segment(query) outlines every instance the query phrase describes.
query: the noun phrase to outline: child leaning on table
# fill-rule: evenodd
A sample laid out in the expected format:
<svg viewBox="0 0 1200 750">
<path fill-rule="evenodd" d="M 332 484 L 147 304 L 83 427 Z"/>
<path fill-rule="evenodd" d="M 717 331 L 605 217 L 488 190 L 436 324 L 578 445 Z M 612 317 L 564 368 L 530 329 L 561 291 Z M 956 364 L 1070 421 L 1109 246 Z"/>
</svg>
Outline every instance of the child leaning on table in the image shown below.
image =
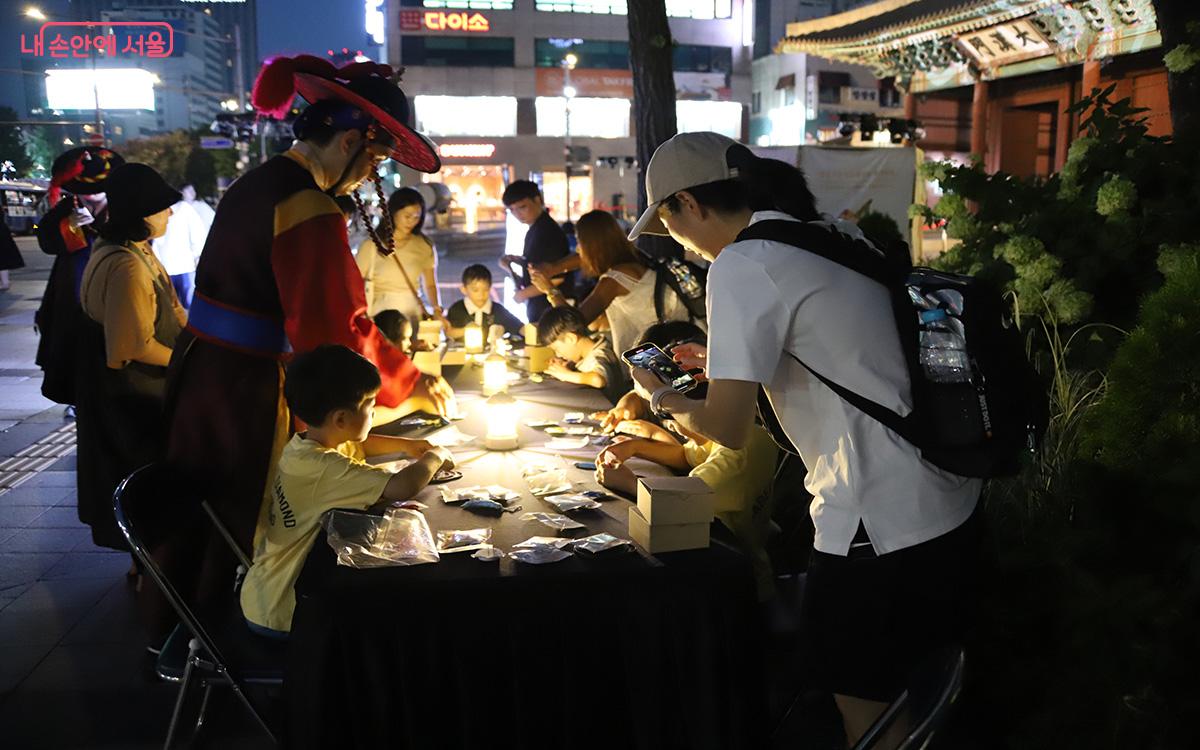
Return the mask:
<svg viewBox="0 0 1200 750">
<path fill-rule="evenodd" d="M 543 313 L 537 324 L 538 339 L 542 345 L 550 346 L 555 356 L 548 365 L 546 373 L 559 380 L 600 389 L 611 402 L 624 393 L 628 385 L 627 369 L 603 334 L 592 334 L 581 313 L 574 307 L 564 306 L 551 308 Z"/>
<path fill-rule="evenodd" d="M 371 430 L 375 398 L 382 382 L 374 365 L 345 346 L 325 345 L 295 358 L 287 370 L 284 393 L 289 409 L 308 425 L 308 431 L 294 435 L 281 454 L 270 497 L 264 503 L 256 529 L 253 563 L 245 578 L 240 597 L 243 614 L 253 631 L 272 637 L 287 637 L 295 606 L 294 583 L 314 541 L 323 512 L 337 508 L 380 510 L 392 502 L 407 500 L 424 488 L 440 469 L 454 466 L 449 452 L 423 441 L 367 434 Z M 369 456 L 401 452 L 421 457 L 395 474 L 363 462 Z"/>
<path fill-rule="evenodd" d="M 621 421 L 617 426 L 618 440 L 597 455 L 596 479 L 605 487 L 631 495 L 637 492 L 637 478 L 625 462 L 634 457 L 654 462 L 678 472 L 701 478 L 714 492 L 716 517 L 732 534 L 752 561 L 760 599 L 764 600 L 773 595 L 773 576 L 765 545 L 770 519 L 770 492 L 779 450 L 768 432 L 754 424 L 743 449 L 732 450 L 687 429 L 670 419 L 664 423 L 667 429 L 645 420 Z M 638 343 L 654 343 L 665 351 L 681 344 L 705 340 L 705 333 L 690 323 L 672 322 L 650 326 Z M 695 330 L 681 337 L 683 325 Z M 685 438 L 682 442 L 672 432 Z"/>
</svg>

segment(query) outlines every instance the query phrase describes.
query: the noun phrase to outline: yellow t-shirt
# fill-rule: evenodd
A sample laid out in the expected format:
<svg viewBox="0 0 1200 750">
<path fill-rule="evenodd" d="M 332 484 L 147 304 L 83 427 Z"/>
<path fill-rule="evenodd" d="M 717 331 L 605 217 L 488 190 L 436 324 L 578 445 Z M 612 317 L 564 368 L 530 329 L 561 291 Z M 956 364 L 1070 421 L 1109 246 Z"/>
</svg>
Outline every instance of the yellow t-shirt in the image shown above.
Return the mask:
<svg viewBox="0 0 1200 750">
<path fill-rule="evenodd" d="M 240 597 L 243 614 L 252 622 L 274 630 L 289 631 L 295 606 L 294 584 L 318 531 L 321 514 L 333 508 L 365 509 L 379 500 L 392 473 L 366 464 L 361 443 L 345 442 L 334 451 L 297 433 L 285 447 L 281 455 L 272 491 L 259 516 L 253 563 L 244 580 Z"/>
<path fill-rule="evenodd" d="M 712 441 L 700 443 L 690 440 L 684 444 L 685 457 L 692 469 L 689 475 L 699 477 L 713 490 L 715 511 L 719 520 L 731 530 L 752 560 L 761 597 L 767 597 L 771 590 L 771 567 L 764 548 L 771 509 L 767 504 L 757 504 L 760 499 L 767 497 L 775 471 L 778 447 L 765 429 L 755 424 L 748 436 L 746 444 L 741 450 L 733 450 Z"/>
</svg>

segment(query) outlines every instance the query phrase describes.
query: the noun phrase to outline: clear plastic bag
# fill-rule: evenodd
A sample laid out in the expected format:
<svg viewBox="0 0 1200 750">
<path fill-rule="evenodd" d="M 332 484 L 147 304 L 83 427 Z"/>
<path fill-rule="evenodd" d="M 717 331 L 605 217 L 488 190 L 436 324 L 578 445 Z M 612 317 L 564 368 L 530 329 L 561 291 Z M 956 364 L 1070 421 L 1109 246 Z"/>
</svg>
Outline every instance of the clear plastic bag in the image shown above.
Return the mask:
<svg viewBox="0 0 1200 750">
<path fill-rule="evenodd" d="M 330 547 L 335 551 L 339 565 L 355 568 L 371 568 L 389 566 L 404 566 L 436 562 L 440 559 L 426 520 L 420 512 L 406 508 L 390 508 L 384 516 L 341 510 L 327 512 L 322 521 Z"/>
<path fill-rule="evenodd" d="M 584 524 L 577 522 L 564 515 L 555 513 L 535 512 L 529 512 L 521 516 L 519 520 L 526 521 L 536 521 L 556 530 L 561 531 L 585 528 Z"/>
<path fill-rule="evenodd" d="M 505 553 L 499 549 L 491 545 L 485 545 L 476 550 L 471 556 L 472 558 L 486 562 L 492 562 L 497 561 L 505 557 Z"/>
<path fill-rule="evenodd" d="M 569 479 L 565 468 L 562 464 L 542 463 L 537 463 L 526 466 L 521 473 L 531 493 L 536 497 L 561 493 L 570 491 L 573 486 Z"/>
<path fill-rule="evenodd" d="M 513 559 L 523 563 L 532 564 L 546 564 L 556 562 L 571 557 L 571 553 L 563 549 L 544 545 L 530 548 L 515 549 L 508 555 Z"/>
<path fill-rule="evenodd" d="M 444 553 L 476 550 L 490 545 L 493 530 L 489 528 L 477 528 L 462 530 L 447 530 L 437 532 L 437 551 Z"/>
<path fill-rule="evenodd" d="M 593 555 L 615 550 L 622 550 L 627 551 L 632 549 L 630 540 L 621 539 L 606 533 L 601 533 L 576 540 L 571 544 L 575 551 Z"/>
<path fill-rule="evenodd" d="M 580 510 L 592 510 L 600 508 L 600 503 L 593 499 L 582 494 L 574 493 L 566 493 L 541 498 L 546 502 L 552 505 L 561 513 L 567 513 Z"/>
<path fill-rule="evenodd" d="M 533 536 L 526 540 L 517 544 L 513 545 L 513 549 L 528 549 L 543 546 L 550 546 L 560 549 L 565 547 L 572 543 L 571 539 L 565 538 L 538 536 Z"/>
<path fill-rule="evenodd" d="M 442 487 L 440 491 L 444 503 L 449 504 L 462 503 L 471 500 L 490 500 L 505 506 L 520 498 L 520 493 L 499 485 L 477 486 L 473 486 L 456 488 Z"/>
</svg>

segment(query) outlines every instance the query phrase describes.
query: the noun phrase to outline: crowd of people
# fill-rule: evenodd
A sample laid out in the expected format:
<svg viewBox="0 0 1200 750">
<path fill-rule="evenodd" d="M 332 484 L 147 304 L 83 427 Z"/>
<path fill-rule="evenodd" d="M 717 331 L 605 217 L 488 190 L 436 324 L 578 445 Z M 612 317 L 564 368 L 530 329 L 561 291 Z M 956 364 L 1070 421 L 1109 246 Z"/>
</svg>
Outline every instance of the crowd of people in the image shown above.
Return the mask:
<svg viewBox="0 0 1200 750">
<path fill-rule="evenodd" d="M 420 374 L 411 360 L 418 320 L 438 320 L 451 339 L 473 323 L 518 334 L 523 322 L 494 297 L 493 275 L 485 265 L 471 265 L 461 275 L 462 298 L 444 310 L 437 282 L 437 251 L 423 231 L 426 207 L 418 190 L 396 189 L 377 224 L 355 196 L 350 217 L 368 237 L 352 248 L 345 214 L 336 200 L 370 181 L 384 199 L 375 166 L 387 158 L 432 173 L 439 163 L 433 144 L 407 126 L 408 104 L 386 66 L 363 63 L 339 71 L 320 58 L 302 56 L 272 60 L 255 86 L 254 103 L 262 113 L 286 109 L 297 92 L 311 103 L 296 120 L 293 148 L 245 174 L 228 189 L 207 229 L 190 197 L 171 188 L 148 166 L 124 162 L 109 149 L 76 149 L 56 165 L 56 185 L 67 192 L 42 222 L 41 245 L 57 258 L 38 319 L 47 396 L 78 407 L 80 514 L 101 546 L 125 547 L 112 521 L 112 491 L 121 477 L 149 461 L 166 460 L 192 493 L 205 494 L 254 564 L 241 589 L 243 611 L 250 627 L 266 637 L 286 638 L 295 601 L 291 588 L 325 510 L 337 507 L 371 508 L 412 497 L 454 458 L 425 442 L 371 435 L 376 418 L 454 411 L 454 394 L 444 379 Z M 543 344 L 555 353 L 547 373 L 555 379 L 601 390 L 614 406 L 596 417 L 617 438 L 596 457 L 596 481 L 618 493 L 632 494 L 637 482 L 628 462 L 637 457 L 698 478 L 714 489 L 718 521 L 752 560 L 761 599 L 770 600 L 775 582 L 767 550 L 774 508 L 781 502 L 809 502 L 814 537 L 802 611 L 807 666 L 815 684 L 833 693 L 852 742 L 877 717 L 921 658 L 960 635 L 970 612 L 981 480 L 957 476 L 928 463 L 917 447 L 841 397 L 828 383 L 836 382 L 903 416 L 913 408 L 910 375 L 886 289 L 844 266 L 753 230 L 781 232 L 816 223 L 861 240 L 855 226 L 820 216 L 801 172 L 715 133 L 687 133 L 663 143 L 645 169 L 649 206 L 628 235 L 609 213 L 588 212 L 575 224 L 575 253 L 534 182 L 515 181 L 503 193 L 507 209 L 528 228 L 523 255 L 499 258 Z M 645 234 L 669 236 L 708 265 L 705 313 L 698 317 L 634 240 Z M 201 600 L 229 580 L 209 542 L 192 540 L 189 552 L 155 550 Z M 646 342 L 661 347 L 703 384 L 684 395 L 650 371 L 625 364 L 622 353 Z M 417 460 L 395 476 L 365 464 L 366 456 L 404 451 Z M 806 469 L 803 500 L 774 482 L 789 459 Z M 160 640 L 172 623 L 164 610 L 151 633 Z M 577 273 L 596 283 L 577 295 Z M 199 253 L 192 238 L 201 228 L 206 238 Z M 170 222 L 188 210 L 188 224 Z"/>
</svg>

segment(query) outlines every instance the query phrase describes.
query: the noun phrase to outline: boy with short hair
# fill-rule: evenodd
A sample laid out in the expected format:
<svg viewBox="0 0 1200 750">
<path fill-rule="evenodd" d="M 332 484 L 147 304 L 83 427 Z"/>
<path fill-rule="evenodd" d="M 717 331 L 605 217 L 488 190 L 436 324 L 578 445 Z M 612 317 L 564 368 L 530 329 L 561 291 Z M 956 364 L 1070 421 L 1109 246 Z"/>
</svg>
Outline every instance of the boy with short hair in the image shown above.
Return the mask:
<svg viewBox="0 0 1200 750">
<path fill-rule="evenodd" d="M 502 326 L 506 332 L 519 336 L 523 325 L 520 320 L 504 307 L 491 299 L 492 275 L 486 266 L 474 263 L 463 270 L 461 290 L 464 296 L 447 310 L 445 321 L 446 334 L 449 338 L 462 339 L 465 327 L 475 321 L 478 315 L 485 333 L 494 325 Z"/>
<path fill-rule="evenodd" d="M 314 541 L 323 512 L 337 508 L 381 510 L 389 504 L 409 499 L 426 486 L 440 469 L 453 467 L 453 457 L 443 448 L 434 448 L 424 441 L 369 434 L 380 377 L 373 363 L 341 345 L 323 345 L 297 357 L 288 368 L 283 392 L 291 411 L 308 425 L 308 431 L 294 435 L 282 452 L 270 497 L 264 504 L 258 520 L 253 563 L 244 580 L 240 596 L 242 611 L 252 631 L 269 637 L 284 638 L 290 630 L 295 604 L 294 583 Z M 365 457 L 399 452 L 421 457 L 395 474 L 364 462 Z"/>
<path fill-rule="evenodd" d="M 550 346 L 555 355 L 547 367 L 546 373 L 561 381 L 602 389 L 611 402 L 623 393 L 628 384 L 626 367 L 614 352 L 609 342 L 603 335 L 591 333 L 581 313 L 574 307 L 565 306 L 548 309 L 537 324 L 539 341 L 543 345 Z"/>
</svg>

